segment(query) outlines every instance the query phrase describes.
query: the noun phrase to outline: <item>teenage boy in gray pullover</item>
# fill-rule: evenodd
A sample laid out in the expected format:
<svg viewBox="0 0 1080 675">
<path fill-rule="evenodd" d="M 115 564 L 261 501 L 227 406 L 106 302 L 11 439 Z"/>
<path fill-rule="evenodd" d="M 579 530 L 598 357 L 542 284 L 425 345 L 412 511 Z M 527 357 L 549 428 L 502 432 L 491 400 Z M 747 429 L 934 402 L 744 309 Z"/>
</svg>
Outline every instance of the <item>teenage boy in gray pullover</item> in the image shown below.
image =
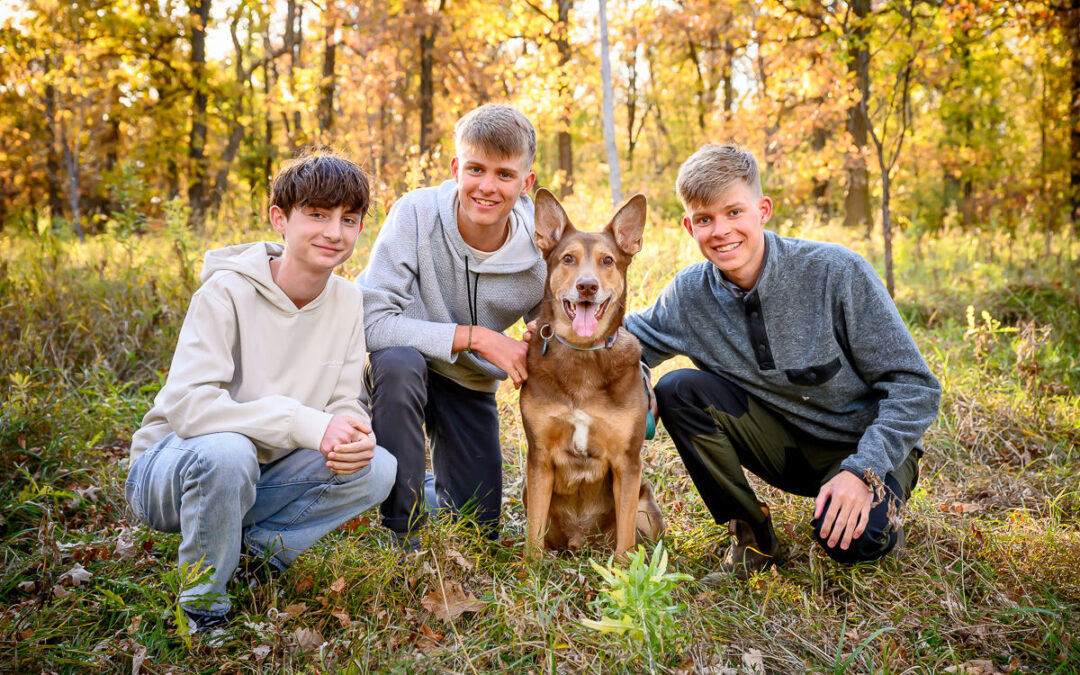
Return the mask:
<svg viewBox="0 0 1080 675">
<path fill-rule="evenodd" d="M 419 544 L 415 533 L 425 518 L 425 431 L 432 444 L 435 500 L 440 507 L 471 511 L 488 536 L 496 536 L 501 512 L 502 460 L 495 395 L 499 380 L 509 376 L 517 387 L 526 379 L 526 344 L 501 333 L 521 317 L 535 314 L 543 295 L 546 267 L 534 242 L 533 205 L 527 194 L 536 178 L 531 168 L 536 148 L 535 129 L 526 117 L 512 107 L 487 104 L 468 113 L 456 123 L 455 155 L 450 164 L 452 178 L 440 186 L 413 190 L 393 206 L 372 248 L 369 265 L 355 281 L 363 291 L 367 345 L 371 352 L 368 381 L 372 399 L 372 425 L 379 442 L 398 459 L 397 482 L 382 508 L 383 524 L 397 534 L 399 545 L 411 550 Z"/>
<path fill-rule="evenodd" d="M 683 224 L 707 259 L 681 270 L 649 309 L 627 316 L 625 325 L 641 342 L 644 360 L 651 366 L 678 354 L 687 355 L 698 368 L 668 372 L 655 387 L 659 413 L 707 507 L 718 524 L 727 522 L 733 539 L 723 570 L 742 579 L 776 562 L 781 550 L 773 529 L 768 507 L 757 500 L 742 467 L 784 491 L 816 498 L 813 514 L 814 537 L 831 557 L 842 562 L 872 561 L 892 551 L 902 532 L 897 510 L 917 483 L 921 436 L 938 414 L 940 389 L 874 269 L 859 255 L 841 246 L 782 237 L 762 229 L 772 214 L 772 200 L 762 194 L 757 163 L 751 153 L 733 145 L 705 145 L 682 165 L 676 188 L 685 209 Z"/>
</svg>

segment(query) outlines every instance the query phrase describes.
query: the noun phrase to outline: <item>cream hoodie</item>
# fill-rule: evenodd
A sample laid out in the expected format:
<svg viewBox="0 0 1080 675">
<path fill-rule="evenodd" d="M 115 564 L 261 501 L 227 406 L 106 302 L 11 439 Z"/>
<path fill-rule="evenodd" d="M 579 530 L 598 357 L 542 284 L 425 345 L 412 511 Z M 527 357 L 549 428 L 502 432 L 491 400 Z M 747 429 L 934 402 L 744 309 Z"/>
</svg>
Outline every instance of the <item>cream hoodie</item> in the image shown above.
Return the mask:
<svg viewBox="0 0 1080 675">
<path fill-rule="evenodd" d="M 361 401 L 366 354 L 361 290 L 339 276 L 331 276 L 321 294 L 299 310 L 272 279 L 268 261 L 284 252 L 281 244 L 262 242 L 228 247 L 207 252 L 201 277 L 203 284 L 193 296 L 178 339 L 167 380 L 133 438 L 130 455 L 132 464 L 145 450 L 173 431 L 182 439 L 219 432 L 236 432 L 251 438 L 257 447 L 259 463 L 272 462 L 299 448 L 318 448 L 333 414 L 344 414 L 369 422 L 367 408 Z"/>
</svg>

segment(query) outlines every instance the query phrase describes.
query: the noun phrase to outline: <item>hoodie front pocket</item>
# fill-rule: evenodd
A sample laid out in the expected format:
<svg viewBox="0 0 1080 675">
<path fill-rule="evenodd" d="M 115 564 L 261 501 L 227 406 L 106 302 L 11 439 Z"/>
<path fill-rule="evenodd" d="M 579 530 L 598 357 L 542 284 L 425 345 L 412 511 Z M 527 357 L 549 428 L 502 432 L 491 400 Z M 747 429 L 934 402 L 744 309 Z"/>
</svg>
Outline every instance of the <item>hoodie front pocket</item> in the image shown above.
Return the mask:
<svg viewBox="0 0 1080 675">
<path fill-rule="evenodd" d="M 799 369 L 785 369 L 784 372 L 789 382 L 793 384 L 804 386 L 812 386 L 824 384 L 834 377 L 842 368 L 841 359 L 838 357 L 833 360 L 825 364 Z"/>
</svg>

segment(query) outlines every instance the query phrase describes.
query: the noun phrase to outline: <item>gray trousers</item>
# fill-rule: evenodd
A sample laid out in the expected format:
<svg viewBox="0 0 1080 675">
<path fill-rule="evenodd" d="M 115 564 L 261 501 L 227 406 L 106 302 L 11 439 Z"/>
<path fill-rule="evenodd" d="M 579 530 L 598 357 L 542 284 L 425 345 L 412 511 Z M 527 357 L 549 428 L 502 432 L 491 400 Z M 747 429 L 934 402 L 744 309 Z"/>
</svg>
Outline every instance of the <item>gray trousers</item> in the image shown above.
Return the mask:
<svg viewBox="0 0 1080 675">
<path fill-rule="evenodd" d="M 370 356 L 366 379 L 372 402 L 372 425 L 377 442 L 398 460 L 396 483 L 381 508 L 384 526 L 403 536 L 424 524 L 426 516 L 423 494 L 427 440 L 431 442 L 436 491 L 439 504 L 459 514 L 472 514 L 488 537 L 497 537 L 501 510 L 502 488 L 502 462 L 497 404 L 493 393 L 470 390 L 429 370 L 424 356 L 417 350 L 403 346 L 375 351 Z"/>
<path fill-rule="evenodd" d="M 840 463 L 856 451 L 856 445 L 818 439 L 802 432 L 740 388 L 720 376 L 704 371 L 685 369 L 666 374 L 655 387 L 660 416 L 704 502 L 718 525 L 733 519 L 748 522 L 756 531 L 765 526 L 766 518 L 743 470 L 747 469 L 766 482 L 786 492 L 816 498 L 821 486 L 841 471 Z M 843 562 L 873 561 L 887 554 L 895 546 L 900 532 L 889 524 L 890 503 L 894 511 L 907 500 L 918 479 L 918 463 L 921 449 L 914 449 L 903 464 L 884 478 L 885 499 L 871 509 L 866 531 L 845 550 L 829 547 L 820 535 L 821 519 L 812 520 L 813 536 L 833 559 Z"/>
</svg>

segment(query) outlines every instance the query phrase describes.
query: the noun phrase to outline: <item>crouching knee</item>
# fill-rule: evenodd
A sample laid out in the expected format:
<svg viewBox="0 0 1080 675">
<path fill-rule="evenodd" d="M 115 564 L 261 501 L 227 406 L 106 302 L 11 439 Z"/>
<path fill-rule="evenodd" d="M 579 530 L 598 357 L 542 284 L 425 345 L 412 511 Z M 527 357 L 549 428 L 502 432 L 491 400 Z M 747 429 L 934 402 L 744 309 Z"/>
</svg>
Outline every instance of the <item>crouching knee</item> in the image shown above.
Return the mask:
<svg viewBox="0 0 1080 675">
<path fill-rule="evenodd" d="M 891 525 L 888 521 L 880 522 L 871 521 L 860 537 L 851 540 L 848 549 L 842 549 L 838 543 L 835 547 L 830 547 L 827 540 L 821 536 L 822 519 L 813 520 L 813 538 L 834 561 L 847 564 L 875 561 L 889 554 L 896 546 L 900 538 L 901 530 Z"/>
</svg>

